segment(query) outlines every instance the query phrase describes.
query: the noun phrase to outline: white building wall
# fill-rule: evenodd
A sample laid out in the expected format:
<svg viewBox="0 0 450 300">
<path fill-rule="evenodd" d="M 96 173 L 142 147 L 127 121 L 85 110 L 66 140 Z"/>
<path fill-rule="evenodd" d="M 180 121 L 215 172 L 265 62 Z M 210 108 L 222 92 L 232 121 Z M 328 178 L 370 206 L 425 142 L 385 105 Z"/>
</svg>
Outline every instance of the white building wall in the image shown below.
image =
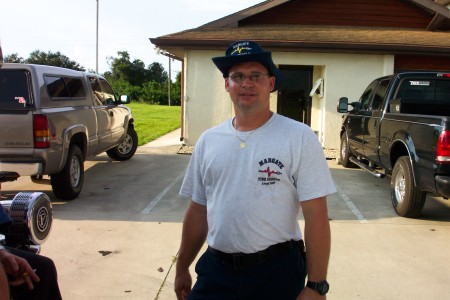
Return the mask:
<svg viewBox="0 0 450 300">
<path fill-rule="evenodd" d="M 185 130 L 184 143 L 188 145 L 194 145 L 203 131 L 220 123 L 233 116 L 232 109 L 232 104 L 227 92 L 225 90 L 224 80 L 220 71 L 216 68 L 211 59 L 212 57 L 222 55 L 224 52 L 204 51 L 188 51 L 185 60 L 185 111 Z"/>
<path fill-rule="evenodd" d="M 324 148 L 338 149 L 340 141 L 339 137 L 342 115 L 336 112 L 336 105 L 339 98 L 344 96 L 349 98 L 349 101 L 357 101 L 365 88 L 375 78 L 393 73 L 394 66 L 394 55 L 379 55 L 324 53 L 308 53 L 284 52 L 282 53 L 273 53 L 274 62 L 278 65 L 297 65 L 314 66 L 313 77 L 313 82 L 320 78 L 324 78 L 323 97 L 313 96 L 312 105 L 311 128 L 318 133 L 319 138 Z M 231 101 L 224 87 L 224 79 L 211 60 L 212 57 L 223 55 L 223 51 L 188 51 L 185 60 L 186 95 L 185 104 L 185 137 L 184 142 L 188 145 L 194 145 L 201 133 L 205 130 L 220 123 L 234 115 Z M 277 102 L 277 93 L 271 93 L 271 109 L 276 112 Z"/>
</svg>

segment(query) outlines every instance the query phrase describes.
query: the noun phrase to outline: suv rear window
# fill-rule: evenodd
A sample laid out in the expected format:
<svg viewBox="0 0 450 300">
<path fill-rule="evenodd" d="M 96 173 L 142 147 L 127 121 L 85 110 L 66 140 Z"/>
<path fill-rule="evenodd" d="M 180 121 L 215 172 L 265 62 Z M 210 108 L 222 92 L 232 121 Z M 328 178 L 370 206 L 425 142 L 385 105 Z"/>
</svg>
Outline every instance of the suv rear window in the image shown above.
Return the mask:
<svg viewBox="0 0 450 300">
<path fill-rule="evenodd" d="M 401 85 L 398 91 L 396 98 L 401 98 L 427 101 L 434 102 L 432 101 L 445 102 L 450 102 L 450 80 L 440 79 L 422 79 L 420 78 L 416 79 L 412 79 L 408 78 L 408 79 L 403 80 Z"/>
<path fill-rule="evenodd" d="M 7 109 L 16 110 L 25 109 L 31 102 L 31 94 L 29 86 L 29 72 L 24 70 L 16 70 L 0 69 L 0 108 L 4 110 L 9 110 Z"/>
<path fill-rule="evenodd" d="M 450 80 L 442 78 L 443 79 L 425 78 L 407 78 L 402 81 L 397 93 L 396 97 L 391 104 L 392 108 L 392 111 L 411 114 L 435 115 L 450 116 Z"/>
<path fill-rule="evenodd" d="M 45 81 L 48 91 L 50 98 L 76 98 L 85 97 L 86 95 L 83 85 L 82 80 L 79 78 L 67 77 L 55 76 L 45 75 Z"/>
</svg>

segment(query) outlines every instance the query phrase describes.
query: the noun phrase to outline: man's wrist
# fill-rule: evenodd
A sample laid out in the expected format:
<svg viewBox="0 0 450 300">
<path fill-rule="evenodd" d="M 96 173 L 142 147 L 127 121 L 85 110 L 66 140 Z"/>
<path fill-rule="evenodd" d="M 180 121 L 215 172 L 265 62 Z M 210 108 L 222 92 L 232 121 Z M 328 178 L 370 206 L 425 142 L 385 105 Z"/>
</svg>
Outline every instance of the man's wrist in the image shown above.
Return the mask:
<svg viewBox="0 0 450 300">
<path fill-rule="evenodd" d="M 329 289 L 329 285 L 327 281 L 325 280 L 319 281 L 317 282 L 308 280 L 306 286 L 307 287 L 315 291 L 321 295 L 325 295 L 328 293 Z"/>
</svg>

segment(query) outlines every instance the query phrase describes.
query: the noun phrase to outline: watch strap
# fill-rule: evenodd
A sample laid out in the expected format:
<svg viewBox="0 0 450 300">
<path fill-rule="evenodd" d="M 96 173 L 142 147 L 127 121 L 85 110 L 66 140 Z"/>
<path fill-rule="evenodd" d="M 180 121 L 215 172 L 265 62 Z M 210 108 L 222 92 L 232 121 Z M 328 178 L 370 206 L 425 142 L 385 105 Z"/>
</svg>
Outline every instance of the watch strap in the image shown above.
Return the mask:
<svg viewBox="0 0 450 300">
<path fill-rule="evenodd" d="M 317 282 L 309 281 L 308 279 L 306 286 L 316 291 L 321 295 L 325 295 L 328 291 L 329 290 L 329 286 L 328 282 L 324 280 L 324 281 Z"/>
</svg>

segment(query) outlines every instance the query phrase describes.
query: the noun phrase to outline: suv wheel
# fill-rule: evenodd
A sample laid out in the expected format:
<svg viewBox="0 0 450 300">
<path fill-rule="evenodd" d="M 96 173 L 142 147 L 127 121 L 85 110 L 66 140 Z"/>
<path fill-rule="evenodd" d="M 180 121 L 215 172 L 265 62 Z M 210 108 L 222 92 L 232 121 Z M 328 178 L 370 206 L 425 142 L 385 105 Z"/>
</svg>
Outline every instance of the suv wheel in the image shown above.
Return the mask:
<svg viewBox="0 0 450 300">
<path fill-rule="evenodd" d="M 115 160 L 122 161 L 130 159 L 135 153 L 137 149 L 138 143 L 138 136 L 131 123 L 128 127 L 127 133 L 121 143 L 115 147 L 106 151 L 107 155 L 111 158 Z"/>
<path fill-rule="evenodd" d="M 69 151 L 66 163 L 64 167 L 59 173 L 51 175 L 51 183 L 54 193 L 56 197 L 64 200 L 72 200 L 76 198 L 81 191 L 83 183 L 84 177 L 84 164 L 83 155 L 79 147 L 75 145 L 72 145 L 69 150 Z"/>
</svg>

